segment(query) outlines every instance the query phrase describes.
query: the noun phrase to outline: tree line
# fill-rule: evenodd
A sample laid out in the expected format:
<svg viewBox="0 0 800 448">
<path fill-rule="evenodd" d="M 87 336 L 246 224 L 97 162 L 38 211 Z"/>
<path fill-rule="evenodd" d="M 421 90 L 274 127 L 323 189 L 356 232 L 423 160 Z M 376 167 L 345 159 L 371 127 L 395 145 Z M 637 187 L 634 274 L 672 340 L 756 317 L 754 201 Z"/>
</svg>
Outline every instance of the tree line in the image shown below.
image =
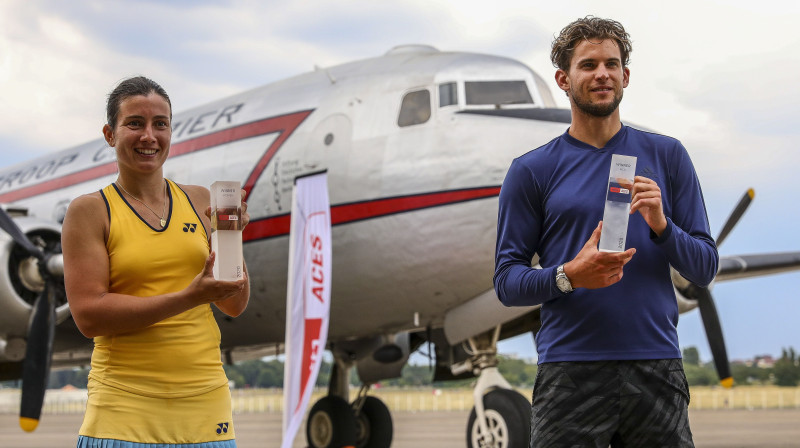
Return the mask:
<svg viewBox="0 0 800 448">
<path fill-rule="evenodd" d="M 800 357 L 794 348 L 784 348 L 781 356 L 772 367 L 764 368 L 737 363 L 732 364 L 731 369 L 735 385 L 772 385 L 794 387 L 800 385 Z M 225 372 L 236 388 L 283 388 L 284 363 L 280 360 L 273 358 L 251 360 L 223 366 Z M 382 381 L 381 386 L 398 387 L 422 387 L 429 386 L 441 388 L 469 387 L 475 379 L 441 382 L 432 382 L 433 368 L 429 365 L 408 364 L 403 368 L 401 377 Z M 688 347 L 683 350 L 683 361 L 687 379 L 690 386 L 709 386 L 718 384 L 718 377 L 712 362 L 702 363 L 699 358 L 699 353 L 696 347 Z M 520 359 L 499 355 L 498 369 L 510 384 L 517 387 L 532 387 L 537 373 L 537 365 Z M 50 373 L 48 388 L 62 388 L 68 385 L 82 389 L 87 387 L 89 368 L 55 370 Z M 322 362 L 316 386 L 326 387 L 329 382 L 332 366 L 330 362 Z M 355 386 L 360 385 L 356 369 L 351 369 L 350 383 Z M 18 381 L 7 381 L 0 384 L 3 387 L 19 387 Z"/>
</svg>

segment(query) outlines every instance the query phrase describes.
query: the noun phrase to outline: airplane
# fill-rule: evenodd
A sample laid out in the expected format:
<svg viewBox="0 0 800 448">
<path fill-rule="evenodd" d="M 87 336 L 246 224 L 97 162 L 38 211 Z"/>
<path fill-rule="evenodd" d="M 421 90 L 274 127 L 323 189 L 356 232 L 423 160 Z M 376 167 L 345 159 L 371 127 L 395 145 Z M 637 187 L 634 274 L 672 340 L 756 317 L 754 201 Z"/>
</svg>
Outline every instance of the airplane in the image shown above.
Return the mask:
<svg viewBox="0 0 800 448">
<path fill-rule="evenodd" d="M 530 400 L 514 391 L 497 369 L 499 340 L 539 330 L 538 307 L 505 308 L 496 297 L 492 282 L 499 189 L 512 159 L 562 134 L 570 123 L 570 110 L 558 108 L 544 80 L 523 63 L 504 57 L 464 52 L 446 52 L 427 45 L 401 45 L 380 56 L 307 72 L 173 115 L 172 152 L 164 167 L 164 176 L 181 183 L 207 185 L 217 180 L 238 180 L 246 191 L 251 220 L 243 235 L 245 258 L 250 271 L 251 297 L 247 311 L 235 320 L 216 311 L 225 363 L 282 352 L 284 343 L 291 193 L 294 177 L 327 169 L 330 193 L 333 247 L 331 317 L 327 347 L 334 361 L 328 394 L 313 405 L 308 415 L 306 435 L 310 447 L 390 447 L 394 429 L 389 408 L 369 393 L 369 385 L 399 376 L 411 353 L 427 345 L 433 357 L 435 381 L 476 377 L 475 405 L 467 423 L 468 447 L 527 447 L 531 413 Z M 60 255 L 60 229 L 67 206 L 76 196 L 101 189 L 116 179 L 114 151 L 100 139 L 0 170 L 0 305 L 0 380 L 22 379 L 21 418 L 39 420 L 48 370 L 88 364 L 93 343 L 81 335 L 71 318 L 63 284 L 63 260 Z M 730 370 L 710 287 L 697 287 L 675 273 L 673 279 L 681 313 L 699 307 L 721 380 L 729 382 Z M 717 281 L 800 269 L 800 252 L 721 257 Z M 720 245 L 745 211 L 754 194 L 748 190 L 716 240 Z M 349 402 L 349 372 L 355 368 L 363 385 L 353 402 Z"/>
</svg>

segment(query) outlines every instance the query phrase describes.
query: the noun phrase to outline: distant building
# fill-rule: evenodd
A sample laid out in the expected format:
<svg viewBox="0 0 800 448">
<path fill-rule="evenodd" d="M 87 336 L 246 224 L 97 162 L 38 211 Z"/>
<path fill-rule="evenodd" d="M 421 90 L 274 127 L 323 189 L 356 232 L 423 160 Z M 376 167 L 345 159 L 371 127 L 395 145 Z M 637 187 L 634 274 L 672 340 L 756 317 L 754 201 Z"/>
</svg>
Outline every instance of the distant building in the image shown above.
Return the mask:
<svg viewBox="0 0 800 448">
<path fill-rule="evenodd" d="M 760 368 L 770 368 L 774 367 L 775 359 L 770 355 L 759 355 L 761 356 L 756 356 L 751 360 L 747 360 L 743 363 L 749 367 L 754 366 Z"/>
</svg>

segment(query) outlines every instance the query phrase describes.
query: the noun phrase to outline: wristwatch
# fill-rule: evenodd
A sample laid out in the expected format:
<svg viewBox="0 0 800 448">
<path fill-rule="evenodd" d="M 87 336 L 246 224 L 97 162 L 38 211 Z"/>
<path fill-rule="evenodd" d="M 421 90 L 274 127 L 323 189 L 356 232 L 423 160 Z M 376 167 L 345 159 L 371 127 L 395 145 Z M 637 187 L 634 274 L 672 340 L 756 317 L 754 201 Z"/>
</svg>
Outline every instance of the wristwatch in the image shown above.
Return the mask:
<svg viewBox="0 0 800 448">
<path fill-rule="evenodd" d="M 564 271 L 564 264 L 557 266 L 556 273 L 556 284 L 559 290 L 564 293 L 569 293 L 574 290 L 572 286 L 570 281 L 566 275 Z"/>
</svg>

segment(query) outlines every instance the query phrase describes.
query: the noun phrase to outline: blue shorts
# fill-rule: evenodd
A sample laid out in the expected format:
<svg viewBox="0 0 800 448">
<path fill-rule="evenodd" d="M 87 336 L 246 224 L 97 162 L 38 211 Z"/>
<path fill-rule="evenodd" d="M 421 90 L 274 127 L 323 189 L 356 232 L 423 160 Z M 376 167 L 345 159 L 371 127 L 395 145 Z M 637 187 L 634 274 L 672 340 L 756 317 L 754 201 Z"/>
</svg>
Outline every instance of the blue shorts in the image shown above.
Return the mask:
<svg viewBox="0 0 800 448">
<path fill-rule="evenodd" d="M 681 359 L 544 363 L 539 365 L 533 393 L 531 438 L 530 447 L 596 447 L 600 448 L 637 447 L 694 447 L 688 417 L 689 391 Z"/>
</svg>

